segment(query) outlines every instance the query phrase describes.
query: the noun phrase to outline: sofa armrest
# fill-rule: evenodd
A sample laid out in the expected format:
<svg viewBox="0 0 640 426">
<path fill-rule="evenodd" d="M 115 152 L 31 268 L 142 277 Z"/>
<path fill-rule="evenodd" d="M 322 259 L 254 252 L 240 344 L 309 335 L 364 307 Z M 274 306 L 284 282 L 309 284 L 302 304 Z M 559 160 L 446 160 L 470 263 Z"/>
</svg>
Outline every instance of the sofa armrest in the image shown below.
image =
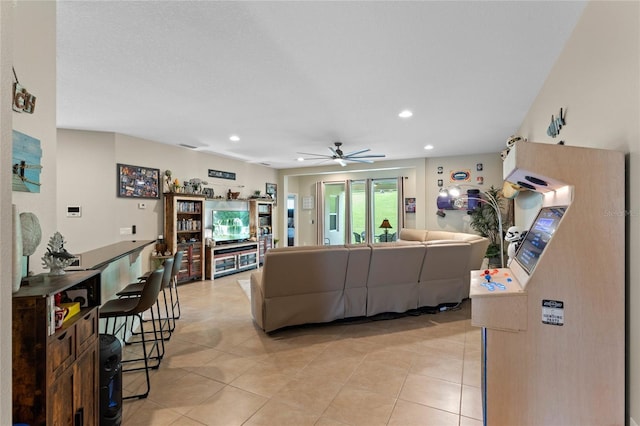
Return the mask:
<svg viewBox="0 0 640 426">
<path fill-rule="evenodd" d="M 252 315 L 257 325 L 264 330 L 264 293 L 262 275 L 262 271 L 252 272 L 250 278 L 251 298 L 250 302 Z"/>
</svg>

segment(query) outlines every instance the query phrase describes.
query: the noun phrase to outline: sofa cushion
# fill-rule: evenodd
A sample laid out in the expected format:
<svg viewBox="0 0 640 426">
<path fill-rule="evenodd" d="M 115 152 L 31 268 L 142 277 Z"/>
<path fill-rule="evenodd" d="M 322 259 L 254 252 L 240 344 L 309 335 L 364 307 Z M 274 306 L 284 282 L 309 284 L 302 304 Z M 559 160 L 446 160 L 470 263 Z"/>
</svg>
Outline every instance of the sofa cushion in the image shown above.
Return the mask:
<svg viewBox="0 0 640 426">
<path fill-rule="evenodd" d="M 399 240 L 408 241 L 427 241 L 427 235 L 428 231 L 426 230 L 411 229 L 407 228 L 401 228 L 399 235 Z"/>
<path fill-rule="evenodd" d="M 441 244 L 431 243 L 427 246 L 427 250 L 419 280 L 419 295 L 418 306 L 423 307 L 427 306 L 433 307 L 446 303 L 458 303 L 469 296 L 469 272 L 467 267 L 471 250 L 471 243 L 465 242 L 448 240 Z"/>
<path fill-rule="evenodd" d="M 427 246 L 418 242 L 414 244 L 403 244 L 397 241 L 396 243 L 376 244 L 371 245 L 372 249 L 367 288 L 367 316 L 385 312 L 404 312 L 408 310 L 417 308 L 418 296 L 418 282 Z"/>
<path fill-rule="evenodd" d="M 372 250 L 370 246 L 362 244 L 358 245 L 347 245 L 349 252 L 345 282 L 344 294 L 345 308 L 345 317 L 357 317 L 366 315 L 367 298 L 367 284 L 370 265 L 371 253 Z"/>
<path fill-rule="evenodd" d="M 262 271 L 251 275 L 251 308 L 256 322 L 262 329 L 268 332 L 290 325 L 327 322 L 343 318 L 345 309 L 344 288 L 349 250 L 344 247 L 331 247 L 317 246 L 318 249 L 289 247 L 268 250 L 265 256 Z"/>
</svg>

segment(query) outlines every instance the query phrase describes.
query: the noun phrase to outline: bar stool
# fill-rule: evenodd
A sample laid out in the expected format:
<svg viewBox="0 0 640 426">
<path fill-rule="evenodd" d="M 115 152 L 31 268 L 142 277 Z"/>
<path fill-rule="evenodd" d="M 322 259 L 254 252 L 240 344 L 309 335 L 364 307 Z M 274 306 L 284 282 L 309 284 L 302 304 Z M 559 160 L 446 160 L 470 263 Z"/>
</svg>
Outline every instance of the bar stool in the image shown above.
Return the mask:
<svg viewBox="0 0 640 426">
<path fill-rule="evenodd" d="M 172 312 L 174 320 L 174 328 L 175 326 L 175 320 L 179 319 L 181 314 L 180 303 L 178 291 L 178 276 L 181 267 L 184 253 L 181 249 L 175 253 L 172 274 L 172 282 L 169 288 L 171 302 L 172 308 Z M 173 299 L 173 292 L 175 289 L 175 302 Z M 177 307 L 177 316 L 175 313 Z"/>
<path fill-rule="evenodd" d="M 171 273 L 171 282 L 168 287 L 170 300 L 171 314 L 173 322 L 173 326 L 171 328 L 171 333 L 175 327 L 175 321 L 180 318 L 181 310 L 178 289 L 177 285 L 178 283 L 178 276 L 184 255 L 184 251 L 180 250 L 175 253 L 173 260 L 173 265 Z M 138 278 L 143 281 L 148 276 L 150 271 Z M 166 298 L 166 292 L 167 287 L 163 286 L 163 294 Z M 175 292 L 175 301 L 174 298 L 174 290 Z"/>
<path fill-rule="evenodd" d="M 139 296 L 126 298 L 113 299 L 109 300 L 102 305 L 99 310 L 99 317 L 105 319 L 105 332 L 108 331 L 110 319 L 113 319 L 112 334 L 114 335 L 123 328 L 122 324 L 116 329 L 116 319 L 121 317 L 125 318 L 124 328 L 126 333 L 126 319 L 130 317 L 139 319 L 141 331 L 141 339 L 143 354 L 143 358 L 138 358 L 122 360 L 123 367 L 122 371 L 125 372 L 144 370 L 146 379 L 146 391 L 138 394 L 123 397 L 123 399 L 130 399 L 137 398 L 142 399 L 148 396 L 150 389 L 149 369 L 155 369 L 159 367 L 161 356 L 159 349 L 159 342 L 163 339 L 157 335 L 156 322 L 151 308 L 156 304 L 159 293 L 161 289 L 164 269 L 160 268 L 151 273 L 144 286 Z M 152 347 L 147 351 L 147 341 L 145 337 L 144 323 L 142 315 L 146 310 L 151 310 L 151 321 L 153 328 L 154 337 Z M 124 364 L 135 363 L 141 361 L 144 363 L 144 367 L 138 367 L 124 368 Z M 152 359 L 157 360 L 154 365 L 149 364 Z M 156 356 L 151 356 L 155 348 Z"/>
<path fill-rule="evenodd" d="M 155 304 L 156 308 L 159 333 L 163 340 L 169 340 L 172 332 L 175 327 L 175 321 L 172 316 L 169 312 L 169 306 L 165 290 L 171 286 L 172 273 L 174 262 L 173 258 L 164 259 L 163 265 L 164 273 L 163 271 L 161 290 L 163 294 L 163 300 L 165 308 L 165 316 L 163 317 L 160 311 L 160 301 L 158 296 Z M 142 278 L 139 282 L 130 284 L 125 287 L 115 295 L 121 298 L 138 297 L 142 291 L 148 278 Z M 133 331 L 134 323 L 131 324 L 131 335 L 137 335 L 141 333 Z M 161 341 L 162 357 L 164 354 L 164 343 Z M 140 341 L 130 341 L 126 344 L 140 343 Z M 172 327 L 171 319 L 174 323 Z"/>
</svg>

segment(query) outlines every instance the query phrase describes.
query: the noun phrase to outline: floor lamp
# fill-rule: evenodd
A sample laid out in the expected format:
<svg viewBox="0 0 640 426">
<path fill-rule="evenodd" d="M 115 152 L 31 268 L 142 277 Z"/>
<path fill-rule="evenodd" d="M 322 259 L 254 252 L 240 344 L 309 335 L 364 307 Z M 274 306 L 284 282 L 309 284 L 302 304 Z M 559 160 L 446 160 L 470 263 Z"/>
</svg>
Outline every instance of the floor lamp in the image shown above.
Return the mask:
<svg viewBox="0 0 640 426">
<path fill-rule="evenodd" d="M 481 203 L 484 203 L 492 207 L 496 213 L 498 220 L 498 226 L 500 250 L 501 267 L 504 267 L 504 241 L 503 236 L 502 213 L 499 202 L 492 194 L 483 191 L 479 188 L 471 185 L 464 185 L 474 189 L 480 190 L 479 191 L 477 196 L 470 195 L 466 195 L 467 200 L 474 200 Z M 455 186 L 448 189 L 444 189 L 440 190 L 439 197 L 451 196 L 455 199 L 454 204 L 457 208 L 463 207 L 463 197 L 460 197 L 461 193 L 461 189 L 460 186 Z M 483 199 L 480 195 L 481 193 L 484 198 Z"/>
</svg>

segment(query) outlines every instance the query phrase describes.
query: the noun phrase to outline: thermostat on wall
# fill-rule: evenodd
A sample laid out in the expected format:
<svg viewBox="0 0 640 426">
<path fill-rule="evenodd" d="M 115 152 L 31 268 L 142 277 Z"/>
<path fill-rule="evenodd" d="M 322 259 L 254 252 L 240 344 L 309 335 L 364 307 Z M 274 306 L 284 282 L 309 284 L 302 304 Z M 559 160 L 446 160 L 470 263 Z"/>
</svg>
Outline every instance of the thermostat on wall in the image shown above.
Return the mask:
<svg viewBox="0 0 640 426">
<path fill-rule="evenodd" d="M 81 217 L 81 206 L 67 206 L 67 217 Z"/>
</svg>

